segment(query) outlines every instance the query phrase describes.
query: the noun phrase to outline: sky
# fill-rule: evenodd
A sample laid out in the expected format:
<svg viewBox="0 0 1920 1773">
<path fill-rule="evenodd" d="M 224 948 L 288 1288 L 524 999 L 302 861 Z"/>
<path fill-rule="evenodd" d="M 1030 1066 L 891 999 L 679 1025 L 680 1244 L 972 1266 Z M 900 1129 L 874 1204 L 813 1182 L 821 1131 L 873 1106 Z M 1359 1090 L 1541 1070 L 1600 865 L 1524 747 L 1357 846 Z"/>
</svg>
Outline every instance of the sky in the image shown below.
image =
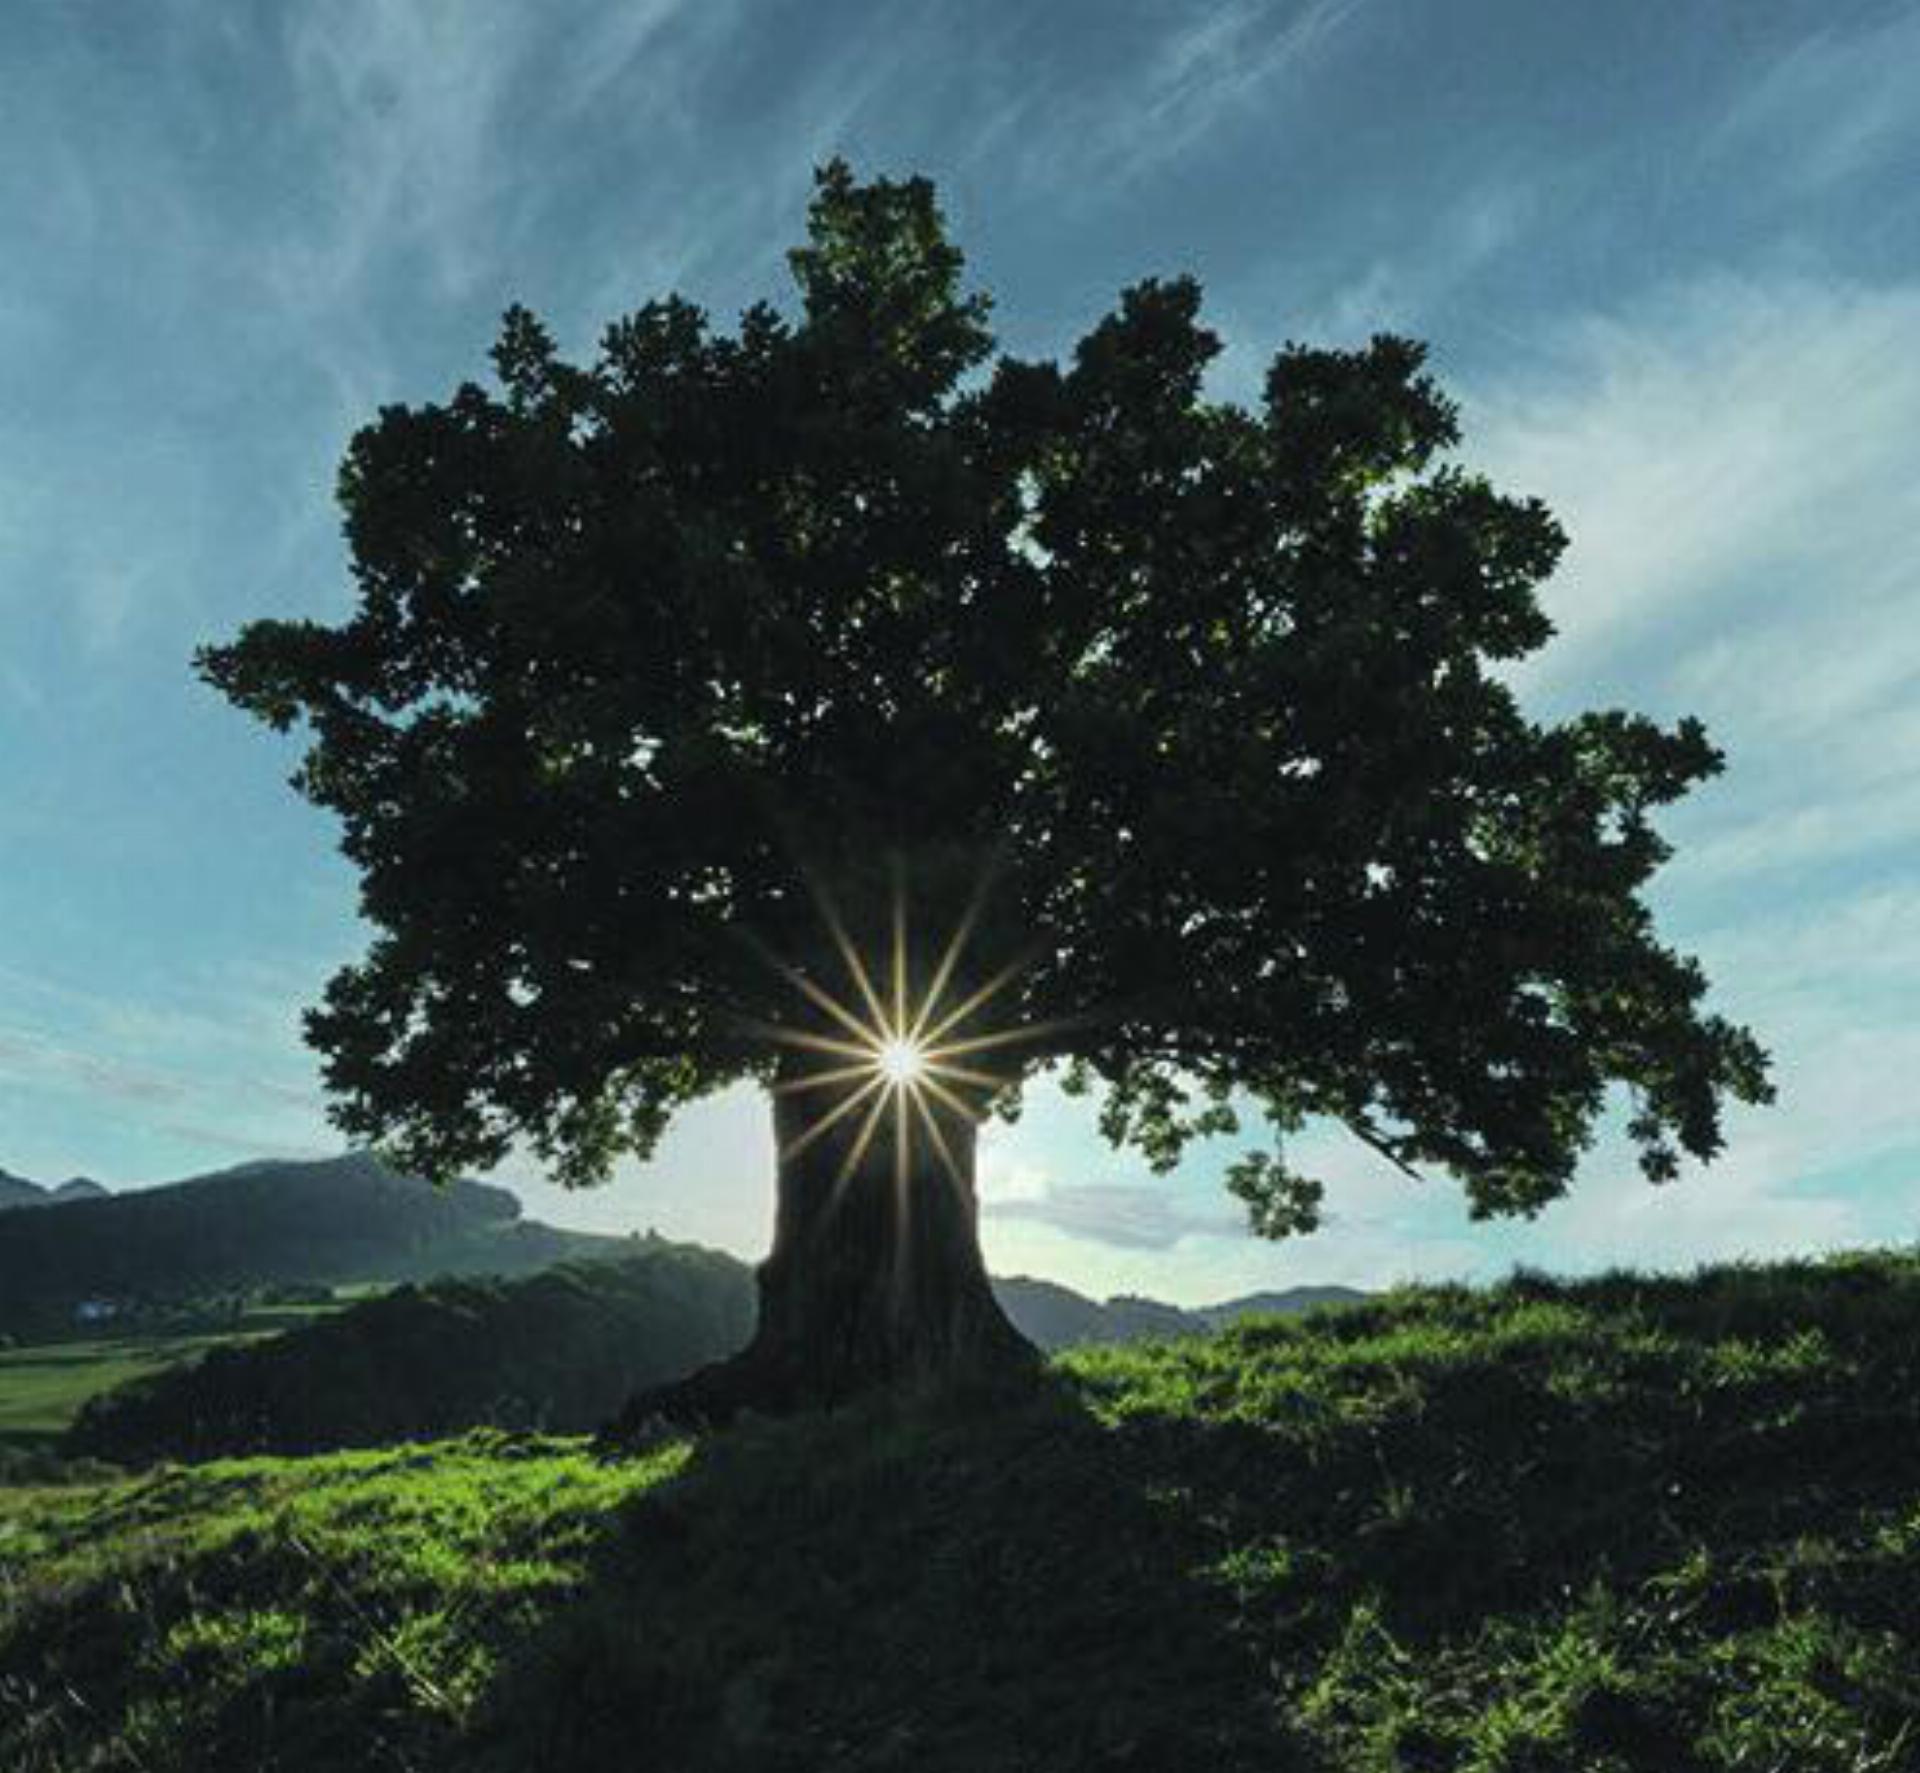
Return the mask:
<svg viewBox="0 0 1920 1773">
<path fill-rule="evenodd" d="M 336 1151 L 297 1014 L 366 939 L 329 821 L 285 786 L 297 754 L 192 677 L 191 651 L 262 614 L 342 619 L 351 607 L 331 481 L 346 440 L 386 402 L 435 400 L 480 373 L 502 308 L 526 302 L 579 354 L 612 318 L 676 289 L 728 319 L 758 297 L 783 299 L 814 165 L 842 153 L 864 174 L 931 175 L 1009 351 L 1060 353 L 1142 276 L 1194 272 L 1227 345 L 1212 391 L 1247 398 L 1283 341 L 1354 346 L 1379 329 L 1417 335 L 1464 414 L 1463 461 L 1552 506 L 1573 543 L 1543 599 L 1560 635 L 1519 677 L 1542 717 L 1608 704 L 1705 718 L 1730 767 L 1665 822 L 1678 851 L 1652 893 L 1667 936 L 1705 961 L 1718 1010 L 1752 1026 L 1776 1058 L 1779 1104 L 1732 1115 L 1724 1158 L 1654 1191 L 1609 1131 L 1569 1197 L 1530 1223 L 1475 1225 L 1444 1178 L 1413 1185 L 1329 1129 L 1306 1140 L 1330 1187 L 1326 1229 L 1277 1246 L 1249 1238 L 1219 1181 L 1233 1145 L 1198 1146 L 1168 1180 L 1101 1144 L 1086 1107 L 1039 1087 L 1017 1127 L 990 1129 L 982 1151 L 983 1240 L 993 1269 L 1194 1303 L 1291 1283 L 1494 1277 L 1518 1263 L 1571 1272 L 1913 1241 L 1920 1225 L 1920 295 L 1920 7 L 1839 3 L 1295 0 L 966 0 L 874 6 L 776 0 L 11 1 L 0 24 L 0 1168 L 136 1187 L 255 1158 Z M 764 1103 L 741 1091 L 688 1110 L 654 1159 L 593 1194 L 565 1195 L 520 1163 L 503 1171 L 539 1217 L 594 1229 L 655 1228 L 757 1257 L 771 1233 L 772 1142 Z"/>
</svg>

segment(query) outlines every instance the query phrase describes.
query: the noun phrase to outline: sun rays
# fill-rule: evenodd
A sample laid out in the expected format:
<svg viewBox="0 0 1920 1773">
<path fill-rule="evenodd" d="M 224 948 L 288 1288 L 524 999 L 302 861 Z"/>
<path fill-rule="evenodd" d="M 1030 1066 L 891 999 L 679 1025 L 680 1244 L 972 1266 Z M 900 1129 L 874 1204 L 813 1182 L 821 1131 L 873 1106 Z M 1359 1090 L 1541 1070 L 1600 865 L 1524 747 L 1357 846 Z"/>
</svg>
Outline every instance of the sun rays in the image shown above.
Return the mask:
<svg viewBox="0 0 1920 1773">
<path fill-rule="evenodd" d="M 923 990 L 916 986 L 904 884 L 896 877 L 885 956 L 877 978 L 825 890 L 814 887 L 815 902 L 852 993 L 838 996 L 812 975 L 763 950 L 764 956 L 824 1019 L 823 1029 L 757 1023 L 758 1031 L 782 1046 L 818 1058 L 818 1067 L 774 1083 L 775 1095 L 820 1100 L 820 1110 L 779 1151 L 789 1161 L 838 1131 L 845 1141 L 831 1186 L 835 1205 L 883 1136 L 892 1144 L 893 1178 L 902 1214 L 909 1210 L 909 1186 L 916 1147 L 929 1151 L 956 1190 L 971 1197 L 971 1176 L 954 1147 L 953 1122 L 969 1126 L 982 1119 L 987 1102 L 1018 1079 L 977 1062 L 980 1056 L 1036 1041 L 1060 1023 L 984 1026 L 978 1019 L 1013 985 L 1023 968 L 1016 960 L 960 994 L 955 982 L 982 909 L 985 887 L 977 891 L 943 947 Z"/>
</svg>

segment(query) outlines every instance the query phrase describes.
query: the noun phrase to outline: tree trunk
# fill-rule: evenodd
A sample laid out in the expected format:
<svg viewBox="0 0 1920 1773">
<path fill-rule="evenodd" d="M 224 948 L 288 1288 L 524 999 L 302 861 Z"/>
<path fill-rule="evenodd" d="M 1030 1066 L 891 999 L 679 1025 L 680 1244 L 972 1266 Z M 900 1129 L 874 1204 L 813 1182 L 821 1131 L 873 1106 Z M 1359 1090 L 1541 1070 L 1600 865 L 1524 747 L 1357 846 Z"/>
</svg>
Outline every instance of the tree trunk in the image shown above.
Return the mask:
<svg viewBox="0 0 1920 1773">
<path fill-rule="evenodd" d="M 888 1387 L 956 1385 L 990 1388 L 1031 1378 L 1041 1358 L 1005 1317 L 991 1290 L 978 1242 L 974 1122 L 928 1099 L 938 1139 L 907 1095 L 890 1087 L 864 1151 L 860 1145 L 868 1104 L 842 1116 L 823 1132 L 812 1132 L 837 1103 L 831 1092 L 775 1095 L 778 1206 L 772 1250 L 758 1271 L 759 1317 L 754 1339 L 739 1355 L 634 1398 L 613 1431 L 617 1439 L 642 1432 L 650 1422 L 716 1424 L 745 1409 L 775 1411 L 835 1405 L 860 1393 Z"/>
</svg>

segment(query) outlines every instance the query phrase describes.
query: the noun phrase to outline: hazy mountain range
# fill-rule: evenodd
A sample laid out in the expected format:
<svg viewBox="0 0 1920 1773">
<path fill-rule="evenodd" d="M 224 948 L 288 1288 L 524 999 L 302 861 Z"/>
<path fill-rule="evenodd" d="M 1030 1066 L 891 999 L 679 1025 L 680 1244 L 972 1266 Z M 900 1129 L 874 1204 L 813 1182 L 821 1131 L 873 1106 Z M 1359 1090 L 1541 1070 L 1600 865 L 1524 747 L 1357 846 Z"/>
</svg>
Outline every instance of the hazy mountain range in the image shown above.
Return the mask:
<svg viewBox="0 0 1920 1773">
<path fill-rule="evenodd" d="M 57 1211 L 0 1211 L 0 1332 L 23 1334 L 61 1329 L 86 1302 L 150 1303 L 182 1300 L 277 1284 L 419 1280 L 442 1275 L 527 1275 L 563 1260 L 626 1253 L 634 1240 L 561 1230 L 525 1217 L 519 1200 L 506 1189 L 464 1180 L 440 1189 L 396 1173 L 368 1154 L 309 1162 L 264 1161 L 157 1186 L 114 1194 L 83 1178 L 49 1189 L 0 1170 L 0 1208 L 61 1208 Z M 1023 1333 L 1043 1348 L 1201 1333 L 1253 1313 L 1286 1312 L 1359 1300 L 1366 1295 L 1343 1287 L 1299 1287 L 1190 1310 L 1131 1295 L 1096 1301 L 1052 1281 L 1011 1276 L 993 1281 L 1003 1307 Z"/>
<path fill-rule="evenodd" d="M 109 1192 L 100 1184 L 88 1178 L 77 1176 L 65 1182 L 50 1186 L 38 1184 L 0 1169 L 0 1210 L 44 1207 L 103 1197 Z"/>
</svg>

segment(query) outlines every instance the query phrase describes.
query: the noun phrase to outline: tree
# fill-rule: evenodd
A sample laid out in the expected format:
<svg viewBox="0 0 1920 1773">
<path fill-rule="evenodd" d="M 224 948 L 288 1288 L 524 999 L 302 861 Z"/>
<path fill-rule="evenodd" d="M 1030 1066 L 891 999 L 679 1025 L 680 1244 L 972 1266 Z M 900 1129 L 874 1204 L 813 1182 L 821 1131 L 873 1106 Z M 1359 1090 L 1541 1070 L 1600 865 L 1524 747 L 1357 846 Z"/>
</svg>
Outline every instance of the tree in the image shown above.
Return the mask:
<svg viewBox="0 0 1920 1773">
<path fill-rule="evenodd" d="M 1644 1171 L 1657 1183 L 1720 1148 L 1723 1101 L 1767 1099 L 1766 1059 L 1749 1033 L 1702 1011 L 1703 973 L 1659 942 L 1640 890 L 1668 852 L 1651 816 L 1722 765 L 1701 727 L 1605 711 L 1550 725 L 1528 718 L 1496 670 L 1550 638 L 1536 595 L 1564 541 L 1541 503 L 1504 496 L 1452 460 L 1457 418 L 1408 339 L 1278 354 L 1257 410 L 1207 397 L 1202 377 L 1218 350 L 1191 279 L 1139 283 L 1062 364 L 997 356 L 927 182 L 859 181 L 838 161 L 817 174 L 793 315 L 757 304 L 728 336 L 684 299 L 654 301 L 609 328 L 591 365 L 569 363 L 532 314 L 509 310 L 492 356 L 498 381 L 426 407 L 387 406 L 352 442 L 339 479 L 359 601 L 343 624 L 262 620 L 198 659 L 206 678 L 272 727 L 312 733 L 295 786 L 340 817 L 376 940 L 307 1017 L 345 1130 L 436 1176 L 494 1163 L 525 1140 L 568 1185 L 600 1180 L 620 1152 L 646 1153 L 680 1106 L 739 1079 L 770 1088 L 781 1149 L 776 1230 L 753 1345 L 692 1393 L 710 1400 L 830 1398 L 870 1382 L 1017 1370 L 1031 1355 L 991 1301 L 975 1237 L 974 1128 L 1044 1065 L 1101 1101 L 1101 1130 L 1168 1169 L 1190 1139 L 1263 1117 L 1273 1138 L 1229 1170 L 1256 1232 L 1278 1237 L 1316 1224 L 1322 1187 L 1287 1164 L 1284 1141 L 1311 1117 L 1333 1117 L 1400 1166 L 1456 1175 L 1477 1215 L 1530 1214 L 1565 1191 L 1609 1097 L 1624 1085 Z"/>
</svg>

